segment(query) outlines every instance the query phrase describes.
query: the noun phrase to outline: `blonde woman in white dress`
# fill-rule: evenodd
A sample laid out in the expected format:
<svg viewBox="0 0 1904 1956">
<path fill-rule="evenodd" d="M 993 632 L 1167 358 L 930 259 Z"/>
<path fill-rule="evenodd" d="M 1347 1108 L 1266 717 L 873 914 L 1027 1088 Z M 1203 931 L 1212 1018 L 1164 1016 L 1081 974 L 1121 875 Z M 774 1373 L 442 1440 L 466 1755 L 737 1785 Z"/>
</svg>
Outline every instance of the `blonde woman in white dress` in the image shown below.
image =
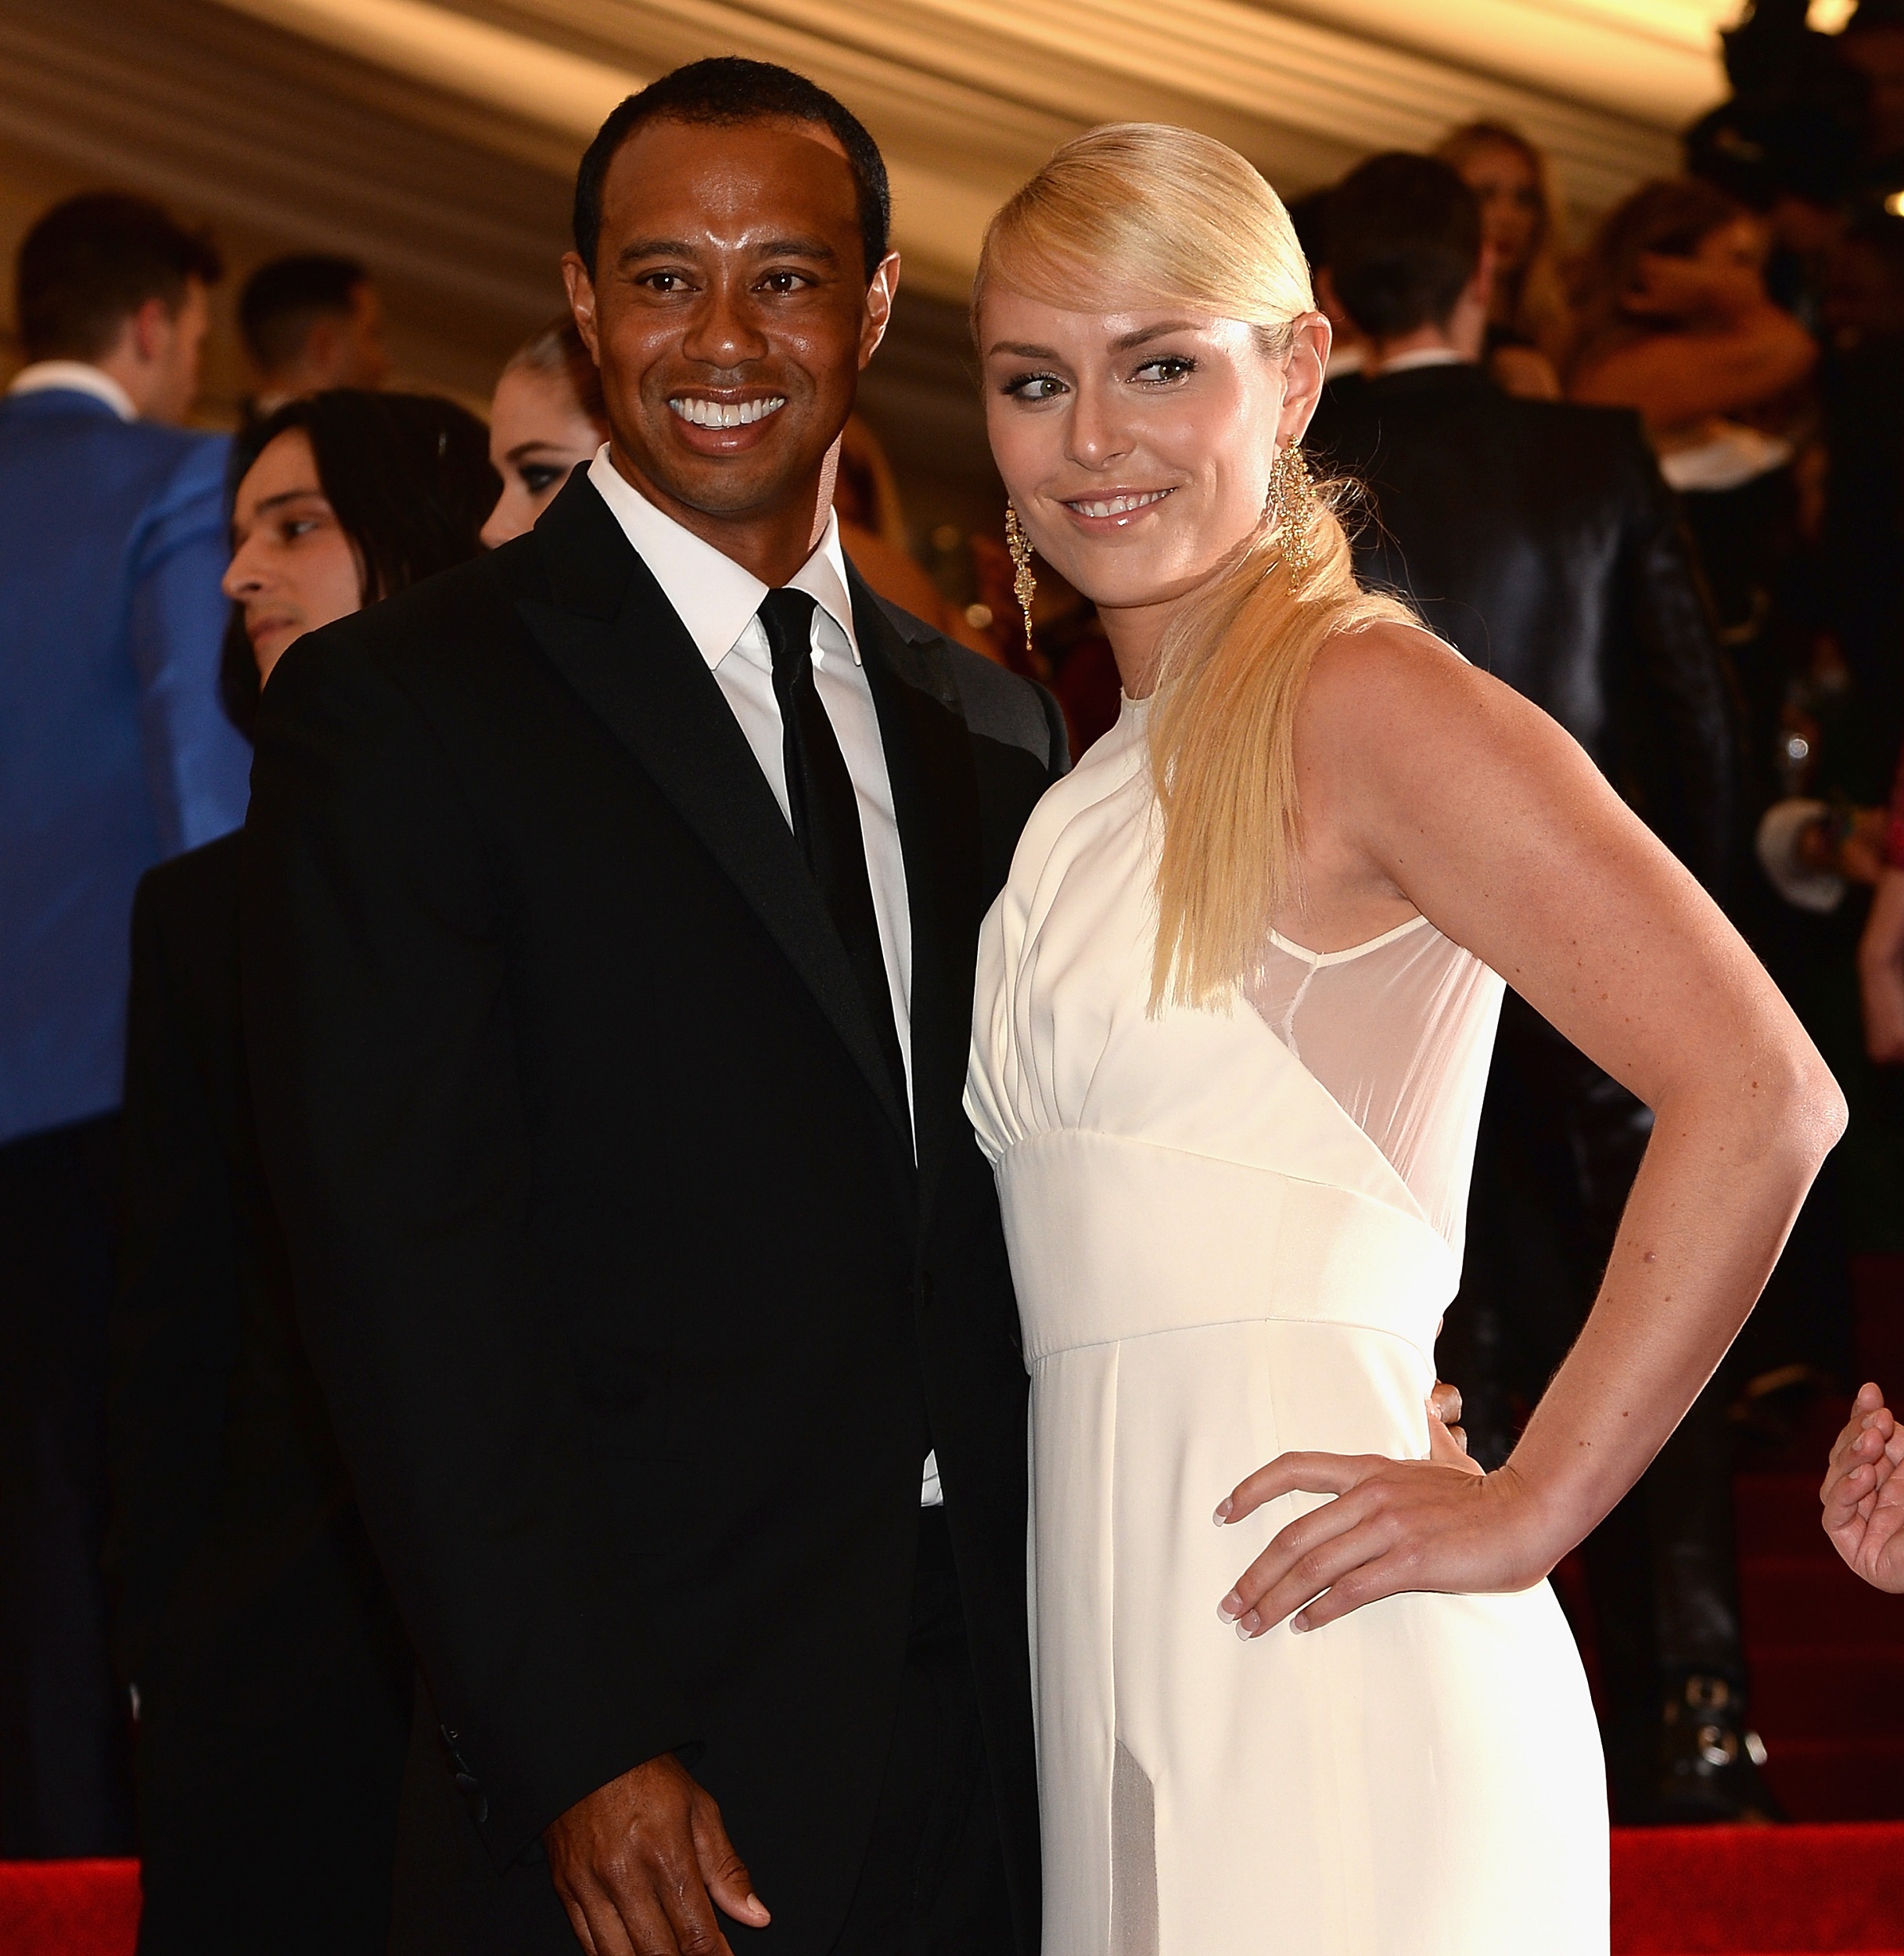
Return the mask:
<svg viewBox="0 0 1904 1956">
<path fill-rule="evenodd" d="M 1033 1385 L 1033 1580 L 1047 1956 L 1436 1956 L 1479 1949 L 1606 1951 L 1607 1817 L 1598 1740 L 1577 1656 L 1545 1576 L 1630 1487 L 1708 1377 L 1754 1301 L 1845 1110 L 1837 1087 L 1776 991 L 1721 915 L 1553 722 L 1354 584 L 1342 530 L 1296 462 L 1329 343 L 1283 207 L 1245 162 L 1207 138 L 1147 125 L 1097 131 L 1065 147 L 991 225 L 974 303 L 994 454 L 1030 542 L 1100 608 L 1128 696 L 1119 722 L 1036 811 L 982 936 L 968 1109 L 999 1177 Z M 1657 1127 L 1592 1318 L 1502 1471 L 1485 1476 L 1431 1454 L 1425 1406 L 1438 1317 L 1455 1292 L 1475 1125 L 1503 979 L 1657 1112 Z"/>
</svg>

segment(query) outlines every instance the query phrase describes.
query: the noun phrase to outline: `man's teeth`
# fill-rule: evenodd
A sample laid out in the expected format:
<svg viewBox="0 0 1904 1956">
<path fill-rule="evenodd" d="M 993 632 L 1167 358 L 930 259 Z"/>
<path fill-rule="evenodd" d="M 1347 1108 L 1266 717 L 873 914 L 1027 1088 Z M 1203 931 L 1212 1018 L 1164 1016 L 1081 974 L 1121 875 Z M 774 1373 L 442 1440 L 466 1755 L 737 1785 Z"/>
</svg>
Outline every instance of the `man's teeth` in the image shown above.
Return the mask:
<svg viewBox="0 0 1904 1956">
<path fill-rule="evenodd" d="M 1123 514 L 1161 500 L 1169 491 L 1162 490 L 1137 494 L 1123 494 L 1105 500 L 1091 501 L 1072 500 L 1069 505 L 1082 514 L 1091 517 L 1105 517 Z"/>
<path fill-rule="evenodd" d="M 736 403 L 724 403 L 699 397 L 671 397 L 668 405 L 673 412 L 692 425 L 708 429 L 728 429 L 755 423 L 785 405 L 785 397 L 772 397 Z"/>
</svg>

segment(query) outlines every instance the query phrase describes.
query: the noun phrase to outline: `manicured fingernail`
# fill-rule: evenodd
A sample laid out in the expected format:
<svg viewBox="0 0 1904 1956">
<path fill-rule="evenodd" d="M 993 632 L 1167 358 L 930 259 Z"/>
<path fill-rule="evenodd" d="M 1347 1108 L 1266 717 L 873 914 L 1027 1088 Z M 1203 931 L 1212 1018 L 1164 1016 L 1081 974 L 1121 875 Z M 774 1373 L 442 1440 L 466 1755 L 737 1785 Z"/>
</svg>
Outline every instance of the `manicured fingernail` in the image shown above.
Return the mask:
<svg viewBox="0 0 1904 1956">
<path fill-rule="evenodd" d="M 1298 1633 L 1306 1632 L 1311 1629 L 1312 1626 L 1305 1615 L 1299 1614 L 1291 1620 L 1291 1630 Z"/>
<path fill-rule="evenodd" d="M 1245 1641 L 1252 1640 L 1261 1627 L 1261 1620 L 1258 1613 L 1252 1611 L 1236 1623 L 1236 1631 L 1240 1639 Z"/>
<path fill-rule="evenodd" d="M 1232 1593 L 1223 1599 L 1217 1606 L 1217 1613 L 1220 1620 L 1227 1625 L 1235 1623 L 1241 1613 L 1242 1606 L 1240 1598 Z"/>
<path fill-rule="evenodd" d="M 1234 1503 L 1232 1499 L 1227 1498 L 1219 1504 L 1213 1514 L 1213 1522 L 1219 1528 L 1224 1525 L 1233 1511 Z"/>
</svg>

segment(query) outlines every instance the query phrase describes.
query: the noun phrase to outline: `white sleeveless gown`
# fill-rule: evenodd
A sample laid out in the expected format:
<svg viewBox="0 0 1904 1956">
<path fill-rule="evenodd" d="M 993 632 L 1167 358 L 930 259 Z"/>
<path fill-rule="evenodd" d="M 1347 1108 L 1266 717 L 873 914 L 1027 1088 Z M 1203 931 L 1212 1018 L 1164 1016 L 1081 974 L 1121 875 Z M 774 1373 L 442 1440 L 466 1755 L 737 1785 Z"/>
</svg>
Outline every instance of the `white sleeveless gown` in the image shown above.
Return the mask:
<svg viewBox="0 0 1904 1956">
<path fill-rule="evenodd" d="M 981 938 L 968 1109 L 997 1171 L 1033 1382 L 1031 1583 L 1048 1956 L 1465 1956 L 1476 1950 L 1539 1949 L 1543 1956 L 1604 1956 L 1608 1947 L 1608 1823 L 1599 1738 L 1574 1642 L 1548 1586 L 1505 1597 L 1403 1594 L 1304 1635 L 1282 1626 L 1246 1645 L 1217 1619 L 1216 1604 L 1276 1530 L 1320 1500 L 1291 1495 L 1222 1530 L 1211 1511 L 1241 1477 L 1288 1449 L 1424 1457 L 1436 1322 L 1454 1292 L 1477 1120 L 1503 987 L 1481 963 L 1421 919 L 1355 950 L 1319 958 L 1277 938 L 1234 1009 L 1148 1014 L 1155 828 L 1143 707 L 1127 703 L 1118 725 L 1035 811 Z"/>
</svg>

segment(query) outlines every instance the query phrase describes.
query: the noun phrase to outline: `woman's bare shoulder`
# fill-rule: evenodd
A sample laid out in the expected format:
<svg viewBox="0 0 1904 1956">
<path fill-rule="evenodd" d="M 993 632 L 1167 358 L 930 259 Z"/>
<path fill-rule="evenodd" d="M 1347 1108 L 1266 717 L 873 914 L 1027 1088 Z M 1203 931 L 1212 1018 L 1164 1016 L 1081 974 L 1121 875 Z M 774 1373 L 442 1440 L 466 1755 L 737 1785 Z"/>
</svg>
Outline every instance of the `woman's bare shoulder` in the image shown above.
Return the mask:
<svg viewBox="0 0 1904 1956">
<path fill-rule="evenodd" d="M 1471 664 L 1427 630 L 1398 621 L 1381 621 L 1331 637 L 1319 651 L 1299 708 L 1296 728 L 1299 769 L 1312 780 L 1318 772 L 1380 803 L 1428 793 L 1460 795 L 1483 778 L 1566 768 L 1571 744 L 1554 721 L 1511 689 Z"/>
<path fill-rule="evenodd" d="M 1334 635 L 1318 650 L 1300 704 L 1304 717 L 1347 732 L 1375 731 L 1391 713 L 1412 722 L 1424 714 L 1471 712 L 1476 698 L 1502 689 L 1427 629 L 1399 620 L 1381 620 Z"/>
</svg>

